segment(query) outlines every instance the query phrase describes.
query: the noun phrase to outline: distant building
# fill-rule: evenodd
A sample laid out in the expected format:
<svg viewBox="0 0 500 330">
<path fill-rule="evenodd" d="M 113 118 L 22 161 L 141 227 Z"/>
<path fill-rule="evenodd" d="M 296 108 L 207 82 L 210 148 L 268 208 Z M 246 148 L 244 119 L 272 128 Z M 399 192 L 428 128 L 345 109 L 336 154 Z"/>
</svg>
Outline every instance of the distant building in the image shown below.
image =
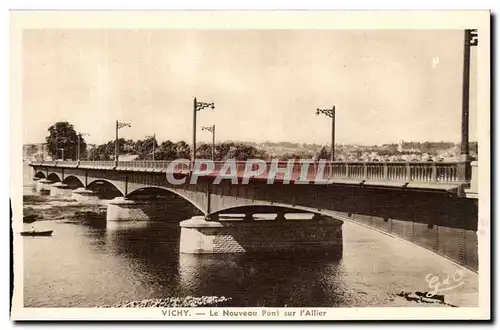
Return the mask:
<svg viewBox="0 0 500 330">
<path fill-rule="evenodd" d="M 404 149 L 404 141 L 402 140 L 401 139 L 398 143 L 398 150 L 397 148 L 398 152 L 400 152 L 401 153 Z"/>
</svg>

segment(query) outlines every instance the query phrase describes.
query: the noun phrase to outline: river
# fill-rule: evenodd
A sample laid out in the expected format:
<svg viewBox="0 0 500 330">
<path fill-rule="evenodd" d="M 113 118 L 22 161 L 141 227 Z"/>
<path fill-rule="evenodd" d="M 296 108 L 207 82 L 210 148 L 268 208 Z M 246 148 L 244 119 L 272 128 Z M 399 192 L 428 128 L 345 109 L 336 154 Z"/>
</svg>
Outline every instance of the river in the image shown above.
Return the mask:
<svg viewBox="0 0 500 330">
<path fill-rule="evenodd" d="M 70 200 L 46 196 L 36 196 L 32 189 L 33 185 L 29 168 L 25 163 L 24 180 L 25 208 L 29 207 L 44 216 L 45 220 L 23 225 L 27 228 L 48 229 L 54 230 L 53 237 L 23 237 L 24 255 L 24 307 L 89 307 L 111 305 L 119 302 L 178 296 L 222 296 L 231 298 L 228 306 L 251 307 L 303 307 L 427 306 L 436 307 L 434 303 L 413 302 L 399 296 L 399 292 L 431 291 L 425 276 L 433 273 L 441 278 L 461 272 L 463 284 L 444 293 L 446 303 L 461 307 L 477 306 L 478 294 L 478 275 L 446 259 L 420 247 L 352 223 L 343 223 L 343 249 L 335 257 L 303 256 L 295 254 L 261 255 L 187 255 L 179 253 L 179 225 L 175 215 L 165 221 L 135 222 L 108 222 L 104 220 L 86 219 L 75 220 L 71 215 L 72 210 L 90 208 Z M 51 219 L 50 212 L 57 215 L 56 220 Z"/>
</svg>

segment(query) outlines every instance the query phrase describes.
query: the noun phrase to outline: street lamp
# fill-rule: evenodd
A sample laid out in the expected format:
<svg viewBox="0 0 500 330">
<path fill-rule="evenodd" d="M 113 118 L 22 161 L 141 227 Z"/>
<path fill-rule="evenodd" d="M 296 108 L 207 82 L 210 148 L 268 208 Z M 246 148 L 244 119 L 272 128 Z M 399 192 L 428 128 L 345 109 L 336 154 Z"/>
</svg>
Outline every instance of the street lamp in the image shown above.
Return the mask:
<svg viewBox="0 0 500 330">
<path fill-rule="evenodd" d="M 465 29 L 464 32 L 464 45 L 463 72 L 462 95 L 462 125 L 461 148 L 461 161 L 469 161 L 469 114 L 470 70 L 470 46 L 478 46 L 478 34 L 477 29 Z"/>
<path fill-rule="evenodd" d="M 155 161 L 155 134 L 151 135 L 153 136 L 146 136 L 146 139 L 153 139 L 153 145 L 152 156 L 152 160 Z"/>
<path fill-rule="evenodd" d="M 131 124 L 129 123 L 120 123 L 117 119 L 116 124 L 116 132 L 115 151 L 115 167 L 118 166 L 119 147 L 119 141 L 118 134 L 118 130 L 124 127 L 131 127 Z"/>
<path fill-rule="evenodd" d="M 316 115 L 324 114 L 325 115 L 331 118 L 332 118 L 332 123 L 331 150 L 331 161 L 335 160 L 334 150 L 335 146 L 335 106 L 333 106 L 332 109 L 319 109 L 319 107 L 316 111 Z"/>
<path fill-rule="evenodd" d="M 212 148 L 211 152 L 212 156 L 212 161 L 215 161 L 215 124 L 211 125 L 213 126 L 204 126 L 202 127 L 202 131 L 208 131 L 212 133 Z"/>
<path fill-rule="evenodd" d="M 195 96 L 193 103 L 193 145 L 192 158 L 193 166 L 196 158 L 196 119 L 197 111 L 199 111 L 203 109 L 208 107 L 212 109 L 212 111 L 215 107 L 213 101 L 212 103 L 200 102 L 198 102 L 196 98 Z"/>
<path fill-rule="evenodd" d="M 78 136 L 77 153 L 77 161 L 80 162 L 80 151 L 81 145 L 80 147 L 81 141 L 81 137 L 84 136 L 89 136 L 89 134 L 87 133 L 80 133 L 82 132 L 78 133 L 77 138 Z"/>
</svg>

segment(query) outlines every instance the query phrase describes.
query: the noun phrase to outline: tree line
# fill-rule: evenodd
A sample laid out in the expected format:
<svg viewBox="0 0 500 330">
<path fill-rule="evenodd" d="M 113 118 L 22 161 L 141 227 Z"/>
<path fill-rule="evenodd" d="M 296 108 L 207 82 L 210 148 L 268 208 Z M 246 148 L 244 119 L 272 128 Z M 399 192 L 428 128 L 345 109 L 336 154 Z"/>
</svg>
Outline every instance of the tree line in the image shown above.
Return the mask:
<svg viewBox="0 0 500 330">
<path fill-rule="evenodd" d="M 48 128 L 49 134 L 46 138 L 47 152 L 55 159 L 63 158 L 77 160 L 78 141 L 80 145 L 80 160 L 113 160 L 115 156 L 115 140 L 111 140 L 88 150 L 86 140 L 76 132 L 73 125 L 68 122 L 58 122 Z M 285 161 L 289 159 L 330 159 L 330 147 L 324 146 L 318 151 L 294 151 L 278 155 L 271 154 L 264 147 L 269 146 L 285 146 L 291 148 L 300 144 L 281 142 L 277 143 L 265 142 L 262 147 L 253 142 L 227 141 L 215 144 L 214 160 L 219 161 L 224 161 L 228 159 L 245 160 L 254 158 L 266 160 L 277 158 Z M 137 160 L 172 160 L 182 158 L 191 159 L 191 146 L 184 141 L 173 141 L 169 140 L 160 142 L 154 137 L 149 137 L 142 140 L 119 138 L 119 154 L 137 155 Z M 404 142 L 404 149 L 415 149 L 434 155 L 437 151 L 454 147 L 456 144 L 449 142 Z M 413 153 L 413 151 L 405 150 L 399 153 L 397 144 L 386 144 L 380 147 L 373 146 L 363 151 L 376 151 L 380 156 L 399 155 Z M 197 159 L 212 159 L 212 144 L 200 143 L 197 146 L 196 155 Z M 471 151 L 477 152 L 477 142 L 471 142 Z M 361 150 L 357 150 L 353 153 L 360 158 Z M 342 150 L 335 150 L 336 156 L 342 154 Z M 320 146 L 312 144 L 311 148 Z"/>
</svg>

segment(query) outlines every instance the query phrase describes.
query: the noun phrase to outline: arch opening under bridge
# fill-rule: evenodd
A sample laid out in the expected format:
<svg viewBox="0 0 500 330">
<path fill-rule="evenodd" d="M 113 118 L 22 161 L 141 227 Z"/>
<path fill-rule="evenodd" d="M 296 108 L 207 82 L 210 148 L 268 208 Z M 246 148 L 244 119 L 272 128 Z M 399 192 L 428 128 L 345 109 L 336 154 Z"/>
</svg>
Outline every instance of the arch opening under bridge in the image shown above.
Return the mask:
<svg viewBox="0 0 500 330">
<path fill-rule="evenodd" d="M 101 198 L 108 199 L 118 197 L 124 197 L 125 195 L 121 188 L 111 181 L 103 179 L 99 179 L 89 182 L 86 188 L 93 191 Z"/>
<path fill-rule="evenodd" d="M 36 173 L 34 175 L 35 178 L 39 178 L 44 179 L 46 178 L 46 173 L 42 171 L 36 171 Z"/>
<path fill-rule="evenodd" d="M 150 186 L 146 186 L 133 190 L 127 194 L 126 199 L 141 199 L 151 197 L 155 199 L 159 199 L 166 198 L 170 201 L 181 201 L 191 205 L 199 213 L 206 215 L 206 213 L 203 202 L 194 198 L 189 197 L 181 191 L 179 190 L 166 187 Z"/>
<path fill-rule="evenodd" d="M 59 174 L 55 172 L 52 172 L 48 174 L 47 179 L 48 180 L 49 180 L 53 182 L 62 182 L 60 174 Z"/>
<path fill-rule="evenodd" d="M 66 184 L 73 189 L 73 188 L 77 188 L 84 187 L 84 182 L 77 176 L 73 175 L 70 175 L 66 176 L 62 182 L 62 183 Z"/>
</svg>

